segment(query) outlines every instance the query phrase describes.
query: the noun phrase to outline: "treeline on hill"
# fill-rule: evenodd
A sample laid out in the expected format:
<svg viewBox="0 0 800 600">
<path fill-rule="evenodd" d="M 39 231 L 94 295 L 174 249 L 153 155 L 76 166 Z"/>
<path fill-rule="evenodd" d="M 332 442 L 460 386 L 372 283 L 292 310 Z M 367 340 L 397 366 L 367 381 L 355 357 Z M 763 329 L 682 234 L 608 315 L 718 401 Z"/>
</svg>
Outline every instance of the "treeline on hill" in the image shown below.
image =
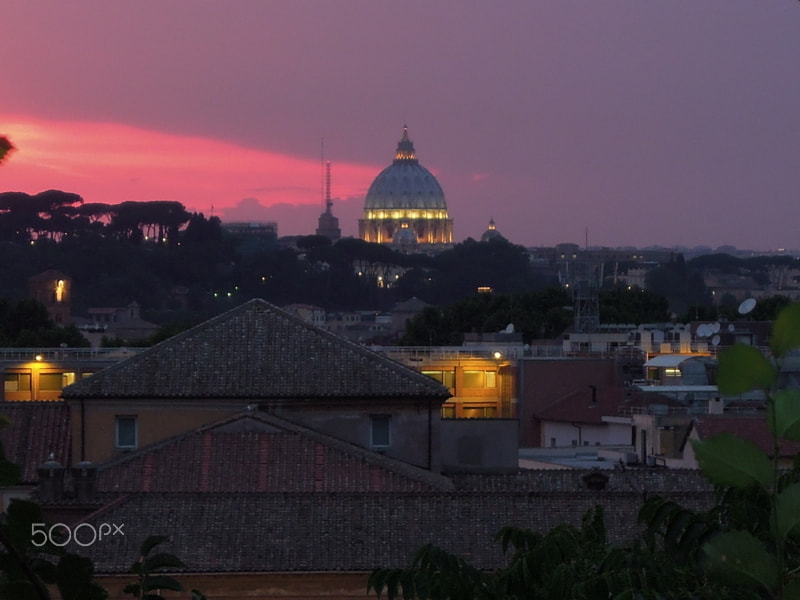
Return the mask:
<svg viewBox="0 0 800 600">
<path fill-rule="evenodd" d="M 1 296 L 16 301 L 28 296 L 27 278 L 48 269 L 58 269 L 72 280 L 72 313 L 83 314 L 93 306 L 125 306 L 135 299 L 141 306 L 143 317 L 159 324 L 201 320 L 256 296 L 277 304 L 302 303 L 317 304 L 328 310 L 386 310 L 396 302 L 415 296 L 431 304 L 445 305 L 456 301 L 486 285 L 501 293 L 519 293 L 553 284 L 531 269 L 525 248 L 500 240 L 484 243 L 468 240 L 437 256 L 399 254 L 385 246 L 347 237 L 333 244 L 326 238 L 314 235 L 297 238 L 295 247 L 279 243 L 274 237 L 230 234 L 223 229 L 220 219 L 186 211 L 178 202 L 126 202 L 116 205 L 84 204 L 79 195 L 53 190 L 32 196 L 16 192 L 0 193 Z"/>
<path fill-rule="evenodd" d="M 114 204 L 84 203 L 80 195 L 54 190 L 32 195 L 16 192 L 0 193 L 0 297 L 15 303 L 28 297 L 28 277 L 56 268 L 72 280 L 72 314 L 85 315 L 89 307 L 124 306 L 136 300 L 145 319 L 169 328 L 169 332 L 201 321 L 257 296 L 277 305 L 304 303 L 318 305 L 329 311 L 388 310 L 397 302 L 416 297 L 432 305 L 406 334 L 406 343 L 442 343 L 456 332 L 500 330 L 512 322 L 527 340 L 558 335 L 569 324 L 572 301 L 559 285 L 554 270 L 533 269 L 525 248 L 498 237 L 484 243 L 469 239 L 435 256 L 399 253 L 386 246 L 347 237 L 332 244 L 327 238 L 313 235 L 297 237 L 292 244 L 281 243 L 273 236 L 235 235 L 224 230 L 220 218 L 189 212 L 179 202 L 157 201 Z M 686 262 L 677 254 L 672 261 L 650 271 L 647 278 L 648 293 L 607 284 L 600 296 L 601 322 L 636 323 L 667 320 L 673 312 L 679 320 L 723 317 L 726 310 L 735 316 L 735 302 L 726 297 L 720 309 L 712 308 L 711 297 L 703 283 L 699 268 L 722 268 L 763 278 L 780 275 L 779 258 L 763 264 L 723 255 Z M 493 289 L 491 296 L 475 294 L 479 286 Z"/>
</svg>

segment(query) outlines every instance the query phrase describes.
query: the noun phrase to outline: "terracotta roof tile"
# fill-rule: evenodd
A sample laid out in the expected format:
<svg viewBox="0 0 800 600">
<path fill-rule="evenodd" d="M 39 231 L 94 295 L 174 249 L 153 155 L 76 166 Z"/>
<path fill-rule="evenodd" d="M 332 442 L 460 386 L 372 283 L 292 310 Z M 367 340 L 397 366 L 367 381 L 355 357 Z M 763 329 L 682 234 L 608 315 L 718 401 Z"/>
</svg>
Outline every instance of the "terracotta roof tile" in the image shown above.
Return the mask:
<svg viewBox="0 0 800 600">
<path fill-rule="evenodd" d="M 764 415 L 752 416 L 718 416 L 697 417 L 693 423 L 701 439 L 706 439 L 722 433 L 730 433 L 756 444 L 760 449 L 768 454 L 772 455 L 774 451 L 773 439 L 766 422 Z M 781 446 L 781 456 L 793 456 L 800 453 L 800 442 L 792 442 L 782 441 Z"/>
<path fill-rule="evenodd" d="M 170 439 L 106 463 L 98 467 L 98 492 L 316 492 L 377 491 L 411 492 L 452 489 L 452 482 L 447 478 L 308 429 L 271 415 L 244 414 Z"/>
<path fill-rule="evenodd" d="M 368 571 L 377 567 L 408 567 L 419 546 L 430 541 L 464 558 L 479 568 L 493 568 L 507 561 L 494 537 L 502 526 L 513 525 L 543 532 L 563 522 L 578 526 L 584 513 L 599 504 L 603 507 L 610 541 L 629 541 L 640 528 L 635 519 L 642 499 L 632 492 L 617 493 L 582 491 L 534 493 L 455 493 L 439 492 L 410 494 L 378 493 L 162 494 L 132 494 L 108 509 L 94 514 L 87 522 L 123 524 L 125 535 L 107 538 L 81 550 L 93 559 L 98 573 L 127 572 L 137 557 L 139 544 L 151 534 L 167 535 L 171 540 L 160 549 L 175 553 L 187 564 L 186 572 Z M 705 494 L 675 494 L 674 498 L 690 508 L 708 508 L 713 502 L 713 491 Z"/>
<path fill-rule="evenodd" d="M 447 399 L 450 395 L 446 388 L 414 370 L 334 334 L 311 325 L 260 299 L 255 299 L 146 350 L 139 354 L 63 389 L 62 398 L 252 398 L 265 399 L 375 397 Z"/>
<path fill-rule="evenodd" d="M 573 422 L 591 424 L 602 424 L 602 417 L 617 416 L 620 406 L 625 402 L 625 388 L 617 386 L 612 387 L 598 388 L 593 402 L 592 390 L 588 389 L 575 392 L 561 399 L 556 403 L 539 412 L 534 416 L 544 421 Z"/>
<path fill-rule="evenodd" d="M 21 483 L 34 484 L 38 481 L 37 468 L 53 454 L 53 458 L 66 468 L 70 462 L 71 436 L 68 406 L 61 402 L 0 402 L 0 414 L 9 418 L 11 427 L 0 429 L 0 442 L 3 446 L 7 459 L 21 467 Z"/>
</svg>

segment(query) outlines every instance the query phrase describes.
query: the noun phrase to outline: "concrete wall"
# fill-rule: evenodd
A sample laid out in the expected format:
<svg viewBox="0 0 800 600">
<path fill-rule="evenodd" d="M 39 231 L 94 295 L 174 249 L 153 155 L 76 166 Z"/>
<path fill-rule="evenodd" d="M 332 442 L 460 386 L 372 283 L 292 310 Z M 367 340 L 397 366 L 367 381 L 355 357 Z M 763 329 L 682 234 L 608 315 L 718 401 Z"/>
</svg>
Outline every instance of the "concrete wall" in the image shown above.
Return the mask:
<svg viewBox="0 0 800 600">
<path fill-rule="evenodd" d="M 365 448 L 375 450 L 387 456 L 436 472 L 440 472 L 439 453 L 440 444 L 441 402 L 419 402 L 386 400 L 357 403 L 332 402 L 336 406 L 321 406 L 316 403 L 306 408 L 286 405 L 274 411 L 277 415 L 320 432 Z M 372 442 L 372 415 L 390 417 L 390 444 L 385 447 L 373 447 Z"/>
<path fill-rule="evenodd" d="M 542 425 L 543 447 L 571 447 L 625 445 L 631 443 L 631 424 L 605 423 L 601 425 L 583 424 L 577 425 L 561 422 L 544 422 Z M 555 445 L 551 442 L 555 438 Z"/>
<path fill-rule="evenodd" d="M 518 419 L 446 419 L 441 421 L 441 451 L 442 469 L 443 473 L 454 472 L 514 472 L 518 471 L 519 423 Z"/>
<path fill-rule="evenodd" d="M 259 406 L 267 411 L 330 436 L 365 448 L 377 450 L 386 455 L 435 472 L 439 471 L 438 455 L 440 435 L 439 429 L 441 404 L 437 402 L 417 402 L 389 400 L 357 403 L 349 402 L 331 402 L 324 404 L 319 400 L 304 402 L 299 401 L 275 406 Z M 77 463 L 82 457 L 96 464 L 111 459 L 124 452 L 115 447 L 116 416 L 135 416 L 137 423 L 137 449 L 240 413 L 248 406 L 244 400 L 177 400 L 170 402 L 159 400 L 92 400 L 81 405 L 79 401 L 69 401 L 72 412 L 72 455 Z M 386 415 L 390 417 L 390 445 L 384 448 L 373 448 L 371 415 Z"/>
</svg>

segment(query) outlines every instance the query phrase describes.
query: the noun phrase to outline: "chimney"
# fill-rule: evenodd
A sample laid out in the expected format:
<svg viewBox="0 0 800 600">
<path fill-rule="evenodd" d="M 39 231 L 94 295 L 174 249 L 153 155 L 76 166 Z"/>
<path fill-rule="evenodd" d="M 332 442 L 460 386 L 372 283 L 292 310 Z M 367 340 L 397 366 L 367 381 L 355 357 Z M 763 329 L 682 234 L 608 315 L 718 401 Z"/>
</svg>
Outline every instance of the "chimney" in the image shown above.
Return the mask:
<svg viewBox="0 0 800 600">
<path fill-rule="evenodd" d="M 39 481 L 39 493 L 40 501 L 45 504 L 58 502 L 64 499 L 64 479 L 65 471 L 61 464 L 54 460 L 52 452 L 47 461 L 41 465 L 37 470 Z"/>
<path fill-rule="evenodd" d="M 72 475 L 76 501 L 80 503 L 90 503 L 94 501 L 97 488 L 97 467 L 88 461 L 81 461 L 73 466 L 71 470 Z"/>
<path fill-rule="evenodd" d="M 723 399 L 719 396 L 714 396 L 710 398 L 708 408 L 708 415 L 720 415 L 724 414 L 724 403 Z"/>
</svg>

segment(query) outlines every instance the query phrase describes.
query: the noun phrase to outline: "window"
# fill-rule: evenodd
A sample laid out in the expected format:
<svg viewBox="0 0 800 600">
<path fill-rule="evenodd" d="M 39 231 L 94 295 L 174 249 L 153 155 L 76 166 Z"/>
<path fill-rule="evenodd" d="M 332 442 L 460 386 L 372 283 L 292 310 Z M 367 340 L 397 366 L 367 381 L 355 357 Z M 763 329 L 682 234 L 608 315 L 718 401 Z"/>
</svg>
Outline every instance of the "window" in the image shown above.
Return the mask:
<svg viewBox="0 0 800 600">
<path fill-rule="evenodd" d="M 496 379 L 497 373 L 494 371 L 486 371 L 486 388 L 496 388 Z"/>
<path fill-rule="evenodd" d="M 123 449 L 132 449 L 137 447 L 137 420 L 136 416 L 116 416 L 116 447 Z"/>
<path fill-rule="evenodd" d="M 4 390 L 7 392 L 16 392 L 31 391 L 31 373 L 4 373 Z"/>
<path fill-rule="evenodd" d="M 390 446 L 391 438 L 391 419 L 390 415 L 371 415 L 371 446 L 378 448 L 385 448 Z"/>
<path fill-rule="evenodd" d="M 42 391 L 59 391 L 62 389 L 63 377 L 62 373 L 40 373 L 39 378 L 39 389 Z"/>
<path fill-rule="evenodd" d="M 446 370 L 442 371 L 438 370 L 435 371 L 431 370 L 423 370 L 421 373 L 434 379 L 446 387 L 451 388 L 455 388 L 455 372 L 452 370 Z"/>
<path fill-rule="evenodd" d="M 483 388 L 485 385 L 485 379 L 483 371 L 471 371 L 465 370 L 463 374 L 463 384 L 465 388 Z"/>
<path fill-rule="evenodd" d="M 463 374 L 463 384 L 465 388 L 495 388 L 497 385 L 497 371 L 469 370 L 465 370 Z"/>
</svg>

